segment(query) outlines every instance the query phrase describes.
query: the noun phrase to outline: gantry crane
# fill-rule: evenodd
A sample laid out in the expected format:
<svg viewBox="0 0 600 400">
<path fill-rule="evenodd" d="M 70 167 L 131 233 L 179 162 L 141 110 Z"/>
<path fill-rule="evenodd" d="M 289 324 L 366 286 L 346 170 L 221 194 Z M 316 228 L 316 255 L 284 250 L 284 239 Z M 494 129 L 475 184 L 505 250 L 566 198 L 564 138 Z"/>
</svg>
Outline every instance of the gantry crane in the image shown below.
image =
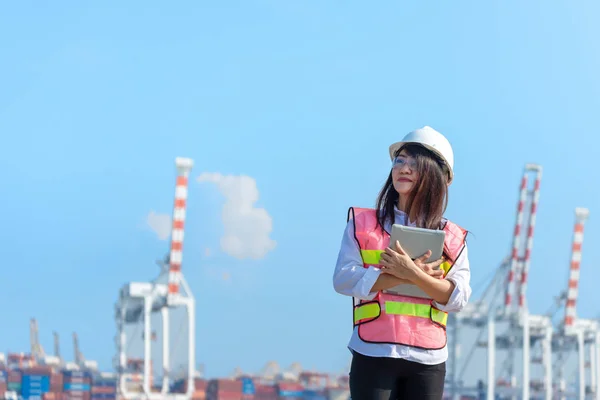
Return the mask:
<svg viewBox="0 0 600 400">
<path fill-rule="evenodd" d="M 193 166 L 192 159 L 178 157 L 175 161 L 177 171 L 169 256 L 161 264 L 162 269 L 157 279 L 151 282 L 132 282 L 122 287 L 115 309 L 117 330 L 116 342 L 118 355 L 115 360 L 119 378 L 118 390 L 121 397 L 130 400 L 146 399 L 155 400 L 171 399 L 176 400 L 190 400 L 194 391 L 195 367 L 195 299 L 181 271 L 182 261 L 184 230 L 189 174 Z M 187 389 L 186 393 L 173 393 L 170 387 L 170 334 L 171 322 L 169 316 L 169 309 L 182 306 L 187 312 L 188 334 L 188 348 Z M 142 391 L 133 391 L 128 388 L 127 381 L 133 378 L 127 369 L 127 338 L 125 330 L 126 324 L 138 324 L 143 321 L 144 360 L 143 358 Z M 152 339 L 151 314 L 160 311 L 162 318 L 162 352 L 163 372 L 162 387 L 159 393 L 151 390 L 152 371 L 151 346 Z"/>
</svg>

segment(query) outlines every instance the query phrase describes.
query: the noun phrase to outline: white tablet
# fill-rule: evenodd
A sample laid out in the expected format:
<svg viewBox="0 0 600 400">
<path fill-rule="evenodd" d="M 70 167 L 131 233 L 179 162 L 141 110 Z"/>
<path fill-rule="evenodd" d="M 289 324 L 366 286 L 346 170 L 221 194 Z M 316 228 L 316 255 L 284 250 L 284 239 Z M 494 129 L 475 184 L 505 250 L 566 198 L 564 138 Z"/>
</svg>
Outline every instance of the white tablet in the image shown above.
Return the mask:
<svg viewBox="0 0 600 400">
<path fill-rule="evenodd" d="M 432 254 L 426 262 L 431 262 L 440 259 L 443 254 L 443 250 L 445 235 L 445 231 L 441 230 L 434 230 L 393 224 L 392 229 L 389 247 L 395 250 L 395 241 L 398 240 L 406 253 L 411 259 L 415 259 L 425 254 L 427 250 L 431 250 Z M 391 293 L 403 295 L 430 299 L 432 298 L 414 284 L 401 284 L 384 291 Z"/>
</svg>

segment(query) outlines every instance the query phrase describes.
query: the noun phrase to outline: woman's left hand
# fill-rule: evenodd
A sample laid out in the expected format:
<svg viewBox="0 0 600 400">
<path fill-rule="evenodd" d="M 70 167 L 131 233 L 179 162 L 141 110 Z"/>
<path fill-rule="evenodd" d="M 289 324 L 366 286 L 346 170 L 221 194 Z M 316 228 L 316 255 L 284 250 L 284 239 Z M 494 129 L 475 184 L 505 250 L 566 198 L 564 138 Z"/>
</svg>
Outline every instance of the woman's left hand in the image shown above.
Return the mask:
<svg viewBox="0 0 600 400">
<path fill-rule="evenodd" d="M 398 241 L 395 242 L 395 250 L 388 247 L 381 255 L 380 262 L 382 273 L 390 274 L 400 279 L 408 280 L 412 280 L 416 275 L 418 267 L 414 262 L 404 251 Z"/>
</svg>

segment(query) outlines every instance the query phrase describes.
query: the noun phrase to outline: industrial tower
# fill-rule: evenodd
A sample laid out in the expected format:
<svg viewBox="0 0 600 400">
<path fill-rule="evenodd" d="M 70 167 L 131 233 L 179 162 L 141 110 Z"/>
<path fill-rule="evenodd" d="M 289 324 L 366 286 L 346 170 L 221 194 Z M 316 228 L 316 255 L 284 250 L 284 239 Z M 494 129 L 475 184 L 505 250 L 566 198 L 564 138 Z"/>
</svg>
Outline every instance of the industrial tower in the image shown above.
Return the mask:
<svg viewBox="0 0 600 400">
<path fill-rule="evenodd" d="M 194 391 L 195 367 L 195 299 L 181 271 L 188 185 L 188 178 L 194 162 L 190 159 L 177 157 L 175 161 L 177 172 L 169 256 L 158 278 L 151 282 L 131 282 L 121 288 L 119 298 L 115 308 L 116 312 L 117 335 L 116 340 L 118 356 L 115 362 L 119 380 L 118 392 L 123 399 L 139 400 L 144 399 L 153 400 L 157 399 L 190 400 Z M 188 334 L 188 346 L 187 393 L 172 393 L 170 386 L 170 328 L 169 309 L 183 306 L 187 312 Z M 153 391 L 151 386 L 152 374 L 151 344 L 153 336 L 151 321 L 151 313 L 161 311 L 162 321 L 162 357 L 163 369 L 162 386 L 160 390 Z M 144 348 L 143 371 L 140 375 L 128 370 L 126 324 L 138 324 L 143 321 L 143 332 Z M 143 380 L 141 390 L 134 390 L 128 384 L 139 379 Z"/>
</svg>

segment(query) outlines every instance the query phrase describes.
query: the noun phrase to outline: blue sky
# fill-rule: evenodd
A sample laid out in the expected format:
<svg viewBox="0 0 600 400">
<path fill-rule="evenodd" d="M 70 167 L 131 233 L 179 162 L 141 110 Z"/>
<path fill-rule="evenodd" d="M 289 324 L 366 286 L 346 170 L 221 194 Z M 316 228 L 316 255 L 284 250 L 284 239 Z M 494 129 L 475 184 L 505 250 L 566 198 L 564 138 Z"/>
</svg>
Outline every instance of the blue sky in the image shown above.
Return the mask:
<svg viewBox="0 0 600 400">
<path fill-rule="evenodd" d="M 153 279 L 159 271 L 153 261 L 165 255 L 168 245 L 147 225 L 148 214 L 171 214 L 176 155 L 195 159 L 190 188 L 183 271 L 197 298 L 197 361 L 205 363 L 207 375 L 226 375 L 236 367 L 257 372 L 270 359 L 285 367 L 298 360 L 304 367 L 337 372 L 345 368 L 350 358 L 345 347 L 350 334 L 350 300 L 333 292 L 331 278 L 344 226 L 347 206 L 371 206 L 390 168 L 386 147 L 412 129 L 428 124 L 446 134 L 455 148 L 456 169 L 447 216 L 472 231 L 470 255 L 474 287 L 488 276 L 510 249 L 519 179 L 525 162 L 541 163 L 544 167 L 528 297 L 532 313 L 545 313 L 549 302 L 565 287 L 575 206 L 592 209 L 585 236 L 578 313 L 584 317 L 597 317 L 595 284 L 600 278 L 590 251 L 600 239 L 597 151 L 600 144 L 597 133 L 600 85 L 599 5 L 592 1 L 513 1 L 366 4 L 362 2 L 266 1 L 162 4 L 158 2 L 47 3 L 24 1 L 0 6 L 0 123 L 1 233 L 4 267 L 0 270 L 2 315 L 1 349 L 28 351 L 28 319 L 37 317 L 43 346 L 51 352 L 52 329 L 62 334 L 63 354 L 72 357 L 71 331 L 78 332 L 83 353 L 108 370 L 114 351 L 113 306 L 122 283 Z M 221 214 L 227 197 L 215 183 L 196 181 L 203 172 L 248 177 L 258 192 L 257 208 L 263 208 L 271 219 L 272 231 L 258 236 L 251 230 L 241 233 L 261 244 L 268 239 L 276 243 L 259 258 L 235 258 L 219 247 L 226 230 Z M 253 227 L 263 226 L 259 215 Z"/>
</svg>

